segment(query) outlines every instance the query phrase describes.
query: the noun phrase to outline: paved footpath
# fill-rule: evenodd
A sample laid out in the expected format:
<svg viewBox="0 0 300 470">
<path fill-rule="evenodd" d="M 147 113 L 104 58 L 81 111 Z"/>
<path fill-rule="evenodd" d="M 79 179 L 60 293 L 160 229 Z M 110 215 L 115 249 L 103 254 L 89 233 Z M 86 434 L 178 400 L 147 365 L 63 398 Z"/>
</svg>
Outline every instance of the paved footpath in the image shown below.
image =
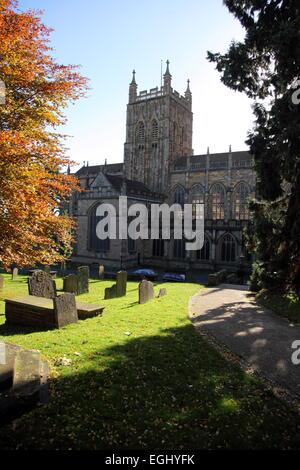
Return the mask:
<svg viewBox="0 0 300 470">
<path fill-rule="evenodd" d="M 199 332 L 213 337 L 217 343 L 225 345 L 230 351 L 241 358 L 245 363 L 262 376 L 274 383 L 274 385 L 287 392 L 294 399 L 300 402 L 300 365 L 293 365 L 291 358 L 293 352 L 292 343 L 296 340 L 300 340 L 300 325 L 294 325 L 287 320 L 260 306 L 254 299 L 254 295 L 241 286 L 233 286 L 224 284 L 214 288 L 205 289 L 191 298 L 189 308 L 189 314 L 192 321 Z"/>
</svg>

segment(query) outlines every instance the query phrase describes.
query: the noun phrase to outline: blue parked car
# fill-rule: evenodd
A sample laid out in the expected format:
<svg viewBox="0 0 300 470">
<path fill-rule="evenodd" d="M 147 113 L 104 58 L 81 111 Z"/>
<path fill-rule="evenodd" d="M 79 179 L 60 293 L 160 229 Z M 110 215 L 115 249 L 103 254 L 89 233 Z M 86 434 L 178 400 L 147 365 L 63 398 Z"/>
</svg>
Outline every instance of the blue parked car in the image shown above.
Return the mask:
<svg viewBox="0 0 300 470">
<path fill-rule="evenodd" d="M 166 281 L 185 282 L 186 278 L 186 275 L 184 274 L 169 273 L 165 273 L 163 276 L 163 280 Z"/>
<path fill-rule="evenodd" d="M 142 278 L 144 277 L 148 279 L 155 279 L 158 275 L 158 273 L 151 269 L 141 268 L 138 269 L 133 271 L 132 274 L 135 276 L 139 276 Z"/>
</svg>

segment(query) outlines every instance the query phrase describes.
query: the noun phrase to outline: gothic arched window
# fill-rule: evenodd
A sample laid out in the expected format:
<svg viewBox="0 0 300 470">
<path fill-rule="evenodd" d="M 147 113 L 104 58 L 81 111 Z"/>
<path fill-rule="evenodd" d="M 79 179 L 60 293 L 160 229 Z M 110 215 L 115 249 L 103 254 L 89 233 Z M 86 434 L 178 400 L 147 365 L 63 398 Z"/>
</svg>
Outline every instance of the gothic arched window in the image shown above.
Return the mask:
<svg viewBox="0 0 300 470">
<path fill-rule="evenodd" d="M 177 186 L 174 192 L 173 199 L 173 203 L 178 204 L 179 204 L 182 208 L 185 203 L 185 189 L 181 186 Z"/>
<path fill-rule="evenodd" d="M 152 136 L 152 141 L 154 142 L 158 140 L 158 123 L 156 119 L 153 119 L 152 124 L 152 133 L 151 138 Z"/>
<path fill-rule="evenodd" d="M 183 239 L 175 239 L 174 242 L 174 248 L 173 253 L 175 258 L 177 258 L 184 259 L 186 254 L 185 244 L 185 240 Z"/>
<path fill-rule="evenodd" d="M 207 261 L 211 260 L 210 259 L 211 246 L 209 238 L 205 235 L 204 238 L 204 244 L 201 250 L 197 250 L 197 260 Z"/>
<path fill-rule="evenodd" d="M 250 216 L 249 213 L 248 202 L 247 200 L 250 192 L 249 187 L 244 183 L 239 183 L 234 190 L 232 198 L 232 218 L 239 220 L 248 220 Z"/>
<path fill-rule="evenodd" d="M 201 214 L 200 208 L 195 205 L 198 204 L 204 204 L 204 199 L 205 191 L 202 185 L 198 184 L 192 187 L 190 193 L 190 202 L 193 206 L 193 218 L 199 218 Z"/>
<path fill-rule="evenodd" d="M 152 245 L 152 255 L 156 257 L 163 257 L 164 255 L 164 240 L 162 239 L 154 239 Z"/>
<path fill-rule="evenodd" d="M 88 250 L 91 251 L 99 252 L 100 253 L 109 251 L 110 247 L 110 242 L 109 238 L 108 238 L 104 240 L 99 239 L 96 233 L 96 229 L 98 222 L 104 217 L 98 216 L 96 215 L 97 207 L 99 206 L 95 206 L 90 212 L 88 218 L 89 237 L 88 240 Z"/>
<path fill-rule="evenodd" d="M 226 234 L 221 240 L 221 261 L 224 262 L 235 262 L 236 260 L 236 248 L 237 248 L 235 239 L 234 238 L 231 234 Z"/>
<path fill-rule="evenodd" d="M 222 184 L 218 183 L 217 183 L 212 186 L 212 187 L 210 191 L 211 213 L 211 218 L 214 220 L 220 219 L 224 219 L 225 215 L 225 189 Z"/>
<path fill-rule="evenodd" d="M 145 126 L 143 122 L 139 122 L 137 128 L 137 138 L 138 142 L 143 143 L 145 140 Z"/>
</svg>

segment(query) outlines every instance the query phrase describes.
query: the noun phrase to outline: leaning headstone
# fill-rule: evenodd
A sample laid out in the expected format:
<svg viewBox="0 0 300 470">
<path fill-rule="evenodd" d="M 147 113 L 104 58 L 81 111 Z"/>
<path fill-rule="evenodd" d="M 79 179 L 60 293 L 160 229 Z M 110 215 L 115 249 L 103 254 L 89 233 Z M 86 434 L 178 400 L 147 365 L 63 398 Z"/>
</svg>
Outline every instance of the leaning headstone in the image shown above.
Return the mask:
<svg viewBox="0 0 300 470">
<path fill-rule="evenodd" d="M 0 290 L 2 290 L 4 286 L 4 278 L 1 274 L 0 276 Z"/>
<path fill-rule="evenodd" d="M 167 293 L 166 288 L 161 288 L 159 291 L 158 297 L 160 298 L 161 297 L 165 296 Z"/>
<path fill-rule="evenodd" d="M 143 280 L 139 285 L 139 304 L 144 304 L 153 299 L 154 297 L 154 291 L 152 282 L 145 280 Z"/>
<path fill-rule="evenodd" d="M 54 308 L 54 313 L 56 325 L 59 329 L 60 328 L 68 324 L 77 322 L 78 320 L 77 308 L 76 306 L 75 295 L 70 293 L 66 293 L 54 298 L 53 300 Z"/>
<path fill-rule="evenodd" d="M 70 274 L 63 279 L 63 291 L 65 292 L 72 293 L 76 295 L 77 295 L 78 289 L 78 280 L 77 275 L 73 274 Z"/>
<path fill-rule="evenodd" d="M 105 267 L 103 265 L 99 265 L 99 270 L 98 275 L 99 279 L 104 279 L 105 275 Z"/>
<path fill-rule="evenodd" d="M 51 277 L 51 276 L 43 271 L 39 270 L 34 272 L 28 280 L 29 294 L 30 295 L 52 299 L 56 296 L 56 286 L 55 282 Z"/>
<path fill-rule="evenodd" d="M 117 274 L 116 283 L 117 297 L 121 297 L 126 296 L 127 284 L 127 272 L 125 271 L 119 271 Z"/>
<path fill-rule="evenodd" d="M 12 275 L 12 280 L 16 280 L 18 275 L 18 268 L 13 268 Z"/>
<path fill-rule="evenodd" d="M 117 285 L 115 284 L 110 287 L 105 289 L 104 301 L 105 300 L 112 299 L 117 297 Z"/>
<path fill-rule="evenodd" d="M 89 267 L 87 266 L 84 266 L 77 268 L 78 290 L 77 291 L 78 295 L 86 293 L 90 292 L 89 291 Z"/>
</svg>

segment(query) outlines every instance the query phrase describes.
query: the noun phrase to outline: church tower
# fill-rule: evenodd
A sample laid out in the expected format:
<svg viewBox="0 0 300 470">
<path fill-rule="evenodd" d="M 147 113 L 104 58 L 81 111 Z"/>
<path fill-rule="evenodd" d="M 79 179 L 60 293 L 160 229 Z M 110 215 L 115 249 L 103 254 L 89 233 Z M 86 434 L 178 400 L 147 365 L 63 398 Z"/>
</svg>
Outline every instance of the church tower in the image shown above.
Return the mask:
<svg viewBox="0 0 300 470">
<path fill-rule="evenodd" d="M 175 159 L 180 156 L 187 156 L 192 155 L 192 128 L 193 124 L 192 103 L 192 94 L 190 90 L 189 81 L 184 97 L 172 88 L 172 76 L 169 69 L 169 60 L 163 79 L 163 86 L 137 93 L 137 86 L 134 70 L 132 80 L 129 87 L 129 101 L 127 107 L 126 138 L 124 153 L 125 172 L 128 179 L 141 181 L 150 189 L 157 192 L 165 193 L 168 189 L 170 173 Z"/>
</svg>

